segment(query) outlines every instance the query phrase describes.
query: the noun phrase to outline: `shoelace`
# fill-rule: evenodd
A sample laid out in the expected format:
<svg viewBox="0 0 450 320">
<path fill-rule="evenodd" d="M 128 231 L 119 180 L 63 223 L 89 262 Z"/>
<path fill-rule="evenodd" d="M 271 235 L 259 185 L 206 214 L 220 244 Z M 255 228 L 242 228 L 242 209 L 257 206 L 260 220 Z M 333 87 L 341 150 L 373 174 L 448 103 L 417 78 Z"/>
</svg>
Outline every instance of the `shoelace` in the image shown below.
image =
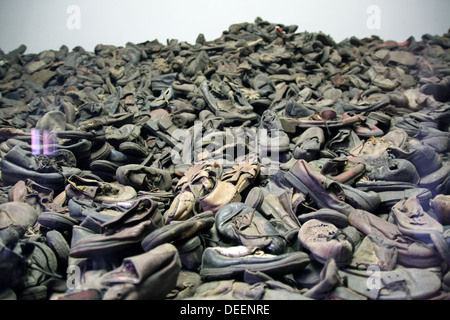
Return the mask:
<svg viewBox="0 0 450 320">
<path fill-rule="evenodd" d="M 64 277 L 60 275 L 53 272 L 49 271 L 46 270 L 41 268 L 35 264 L 33 263 L 26 262 L 26 266 L 31 269 L 38 271 L 48 276 L 59 279 L 64 279 Z"/>
<path fill-rule="evenodd" d="M 314 120 L 319 119 L 317 120 L 323 121 L 327 130 L 328 135 L 331 136 L 332 136 L 332 134 L 328 124 L 328 121 L 322 117 L 320 113 L 317 113 L 313 115 L 312 118 Z"/>
<path fill-rule="evenodd" d="M 36 161 L 38 165 L 37 171 L 42 172 L 55 172 L 60 173 L 63 178 L 64 185 L 67 185 L 68 181 L 66 177 L 63 173 L 62 166 L 66 164 L 69 166 L 75 166 L 74 163 L 70 163 L 71 158 L 68 158 L 68 154 L 63 150 L 57 150 L 55 155 L 51 157 L 47 155 L 38 155 L 34 156 Z"/>
<path fill-rule="evenodd" d="M 56 163 L 50 159 L 51 158 L 45 155 L 37 155 L 36 154 L 35 159 L 38 165 L 37 171 L 42 172 L 59 171 L 59 170 Z"/>
</svg>

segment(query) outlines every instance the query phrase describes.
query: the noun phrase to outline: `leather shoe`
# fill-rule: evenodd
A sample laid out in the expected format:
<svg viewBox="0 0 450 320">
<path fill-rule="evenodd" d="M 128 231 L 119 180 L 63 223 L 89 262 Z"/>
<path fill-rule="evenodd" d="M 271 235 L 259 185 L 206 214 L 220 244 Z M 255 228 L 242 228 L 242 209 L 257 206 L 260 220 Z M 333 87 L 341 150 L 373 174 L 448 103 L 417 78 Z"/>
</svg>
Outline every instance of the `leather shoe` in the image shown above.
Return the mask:
<svg viewBox="0 0 450 320">
<path fill-rule="evenodd" d="M 339 230 L 336 226 L 331 223 L 316 219 L 312 219 L 303 223 L 299 231 L 298 238 L 302 246 L 306 249 L 310 251 L 314 259 L 315 260 L 324 264 L 330 259 L 334 259 L 337 266 L 344 266 L 349 264 L 352 258 L 353 252 L 352 243 L 346 239 L 346 235 Z"/>
<path fill-rule="evenodd" d="M 236 245 L 255 246 L 266 252 L 274 254 L 279 254 L 284 252 L 286 245 L 286 241 L 282 235 L 276 230 L 274 226 L 255 209 L 240 202 L 227 204 L 216 212 L 216 227 L 219 234 L 232 243 Z"/>
<path fill-rule="evenodd" d="M 272 276 L 280 276 L 290 274 L 306 267 L 310 260 L 307 254 L 303 252 L 284 253 L 279 255 L 265 254 L 259 251 L 256 247 L 240 246 L 233 246 L 229 247 L 210 247 L 206 248 L 203 254 L 200 271 L 200 275 L 203 281 L 207 281 L 223 279 L 235 279 L 244 275 L 245 270 L 260 271 Z"/>
<path fill-rule="evenodd" d="M 147 252 L 129 257 L 123 259 L 122 265 L 115 269 L 105 274 L 101 278 L 101 284 L 107 288 L 103 296 L 102 300 L 150 300 L 163 299 L 176 285 L 179 273 L 181 269 L 181 263 L 177 249 L 171 244 L 167 243 L 159 246 Z"/>
</svg>

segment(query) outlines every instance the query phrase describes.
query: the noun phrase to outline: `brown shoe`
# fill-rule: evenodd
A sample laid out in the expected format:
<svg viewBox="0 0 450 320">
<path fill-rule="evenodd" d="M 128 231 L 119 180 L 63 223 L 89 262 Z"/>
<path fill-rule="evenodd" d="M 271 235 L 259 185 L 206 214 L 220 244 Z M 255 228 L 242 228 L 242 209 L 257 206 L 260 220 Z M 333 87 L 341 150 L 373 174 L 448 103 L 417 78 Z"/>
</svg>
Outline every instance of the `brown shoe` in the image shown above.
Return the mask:
<svg viewBox="0 0 450 320">
<path fill-rule="evenodd" d="M 137 164 L 131 164 L 118 167 L 116 171 L 116 177 L 118 182 L 123 185 L 132 187 L 136 190 L 153 191 L 167 191 L 171 190 L 172 184 L 172 179 L 171 175 L 169 171 Z"/>
<path fill-rule="evenodd" d="M 85 237 L 76 242 L 72 241 L 70 252 L 70 256 L 76 258 L 83 258 L 94 257 L 99 255 L 108 257 L 110 256 L 116 258 L 139 250 L 141 241 L 151 232 L 159 228 L 150 220 L 146 220 L 132 227 L 126 228 L 111 234 L 93 234 Z"/>
<path fill-rule="evenodd" d="M 340 128 L 349 126 L 361 122 L 360 118 L 354 115 L 349 116 L 344 118 L 335 114 L 335 118 L 322 113 L 318 113 L 304 118 L 298 118 L 280 117 L 281 122 L 283 130 L 287 133 L 294 133 L 296 130 L 296 128 L 308 128 L 312 127 L 329 128 Z"/>
<path fill-rule="evenodd" d="M 349 223 L 365 235 L 376 235 L 393 241 L 397 247 L 398 255 L 397 263 L 409 267 L 425 268 L 437 266 L 441 263 L 441 259 L 432 245 L 427 243 L 423 243 L 419 241 L 415 241 L 409 237 L 404 236 L 395 224 L 385 220 L 369 212 L 362 210 L 354 210 L 349 216 Z"/>
<path fill-rule="evenodd" d="M 210 193 L 199 199 L 199 203 L 203 211 L 211 211 L 215 213 L 221 208 L 226 205 L 230 203 L 237 202 L 241 202 L 241 196 L 236 186 L 231 183 L 225 181 L 219 180 L 214 188 L 212 189 Z"/>
<path fill-rule="evenodd" d="M 166 223 L 175 220 L 181 220 L 189 218 L 200 209 L 204 211 L 211 211 L 214 213 L 227 203 L 241 201 L 241 196 L 235 185 L 229 182 L 221 180 L 221 176 L 222 166 L 216 163 L 213 164 L 205 162 L 201 162 L 194 165 L 188 169 L 180 179 L 175 187 L 176 196 L 170 208 L 164 215 Z M 239 188 L 245 188 L 256 174 L 252 171 L 256 168 L 250 167 L 243 174 L 238 170 L 234 172 L 232 176 L 227 176 L 227 178 L 239 184 Z"/>
<path fill-rule="evenodd" d="M 316 203 L 319 208 L 329 208 L 338 211 L 347 215 L 356 208 L 345 202 L 345 194 L 341 185 L 337 182 L 327 178 L 314 169 L 309 163 L 304 160 L 298 160 L 290 169 L 286 175 L 286 179 L 294 188 L 303 193 L 310 196 L 312 200 Z"/>
<path fill-rule="evenodd" d="M 330 259 L 334 259 L 337 266 L 344 266 L 349 264 L 352 258 L 353 252 L 353 248 L 351 242 L 346 239 L 346 235 L 340 231 L 337 227 L 330 223 L 316 219 L 312 219 L 305 222 L 300 229 L 298 236 L 299 241 L 304 248 L 310 251 L 315 260 L 324 264 Z"/>
<path fill-rule="evenodd" d="M 191 217 L 194 213 L 194 207 L 196 204 L 196 200 L 194 194 L 191 192 L 186 190 L 178 194 L 171 203 L 169 208 L 164 214 L 164 220 L 165 224 L 167 224 L 174 220 L 185 220 Z"/>
<path fill-rule="evenodd" d="M 443 226 L 424 211 L 416 195 L 411 197 L 407 198 L 400 201 L 392 207 L 390 214 L 394 222 L 398 227 L 401 233 L 412 238 L 430 243 L 430 234 L 436 231 L 442 233 L 443 231 Z"/>
<path fill-rule="evenodd" d="M 30 205 L 26 203 L 18 202 L 7 202 L 0 205 L 0 231 L 9 228 L 13 228 L 21 233 L 19 235 L 23 235 L 28 228 L 34 226 L 38 218 L 39 212 L 35 208 Z"/>
<path fill-rule="evenodd" d="M 450 195 L 446 195 L 440 194 L 431 199 L 430 201 L 430 205 L 434 212 L 437 216 L 438 217 L 438 221 L 443 225 L 449 225 L 450 223 Z"/>
<path fill-rule="evenodd" d="M 196 235 L 201 229 L 206 231 L 214 225 L 215 220 L 212 212 L 209 211 L 200 213 L 184 221 L 173 221 L 170 223 L 165 225 L 154 231 L 144 238 L 141 245 L 144 251 L 148 251 L 164 243 L 171 243 L 174 241 L 179 241 L 188 239 Z"/>
<path fill-rule="evenodd" d="M 222 207 L 215 215 L 216 223 L 216 229 L 223 239 L 236 245 L 255 246 L 266 252 L 274 254 L 279 254 L 284 252 L 287 243 L 283 234 L 276 229 L 263 215 L 254 208 L 248 206 L 240 202 L 235 203 L 230 203 Z"/>
<path fill-rule="evenodd" d="M 145 253 L 125 258 L 121 266 L 103 275 L 101 279 L 101 284 L 107 288 L 102 300 L 137 300 L 162 299 L 175 287 L 181 267 L 181 263 L 177 249 L 171 244 L 167 243 L 159 246 Z"/>
<path fill-rule="evenodd" d="M 221 180 L 227 182 L 231 183 L 236 186 L 237 192 L 240 193 L 242 192 L 255 181 L 258 176 L 260 172 L 260 167 L 259 163 L 254 164 L 248 163 L 244 163 L 240 164 L 235 164 L 230 170 L 224 171 L 221 177 Z"/>
<path fill-rule="evenodd" d="M 100 202 L 105 201 L 126 201 L 134 198 L 137 194 L 136 190 L 132 187 L 119 184 L 103 182 L 91 179 L 87 179 L 73 174 L 68 180 L 65 191 L 68 198 L 75 198 L 88 199 Z"/>
<path fill-rule="evenodd" d="M 336 158 L 327 160 L 320 171 L 320 173 L 333 180 L 341 183 L 351 185 L 357 180 L 365 173 L 366 167 L 365 163 L 361 162 L 357 158 L 347 157 Z"/>
</svg>

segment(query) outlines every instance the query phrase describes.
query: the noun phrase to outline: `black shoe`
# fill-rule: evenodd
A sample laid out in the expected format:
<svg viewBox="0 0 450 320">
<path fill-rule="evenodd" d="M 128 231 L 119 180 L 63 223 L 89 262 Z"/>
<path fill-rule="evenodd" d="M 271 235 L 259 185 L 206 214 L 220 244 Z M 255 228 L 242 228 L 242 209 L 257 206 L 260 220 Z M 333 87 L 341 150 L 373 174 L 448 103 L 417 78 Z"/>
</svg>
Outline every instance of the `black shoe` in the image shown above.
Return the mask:
<svg viewBox="0 0 450 320">
<path fill-rule="evenodd" d="M 245 270 L 260 271 L 272 276 L 280 276 L 294 273 L 306 267 L 310 261 L 308 255 L 303 252 L 295 252 L 276 255 L 258 253 L 258 251 L 255 247 L 241 246 L 234 246 L 230 247 L 210 247 L 206 248 L 203 254 L 202 263 L 200 269 L 200 275 L 203 281 L 208 281 L 222 279 L 234 279 L 243 277 Z"/>
</svg>

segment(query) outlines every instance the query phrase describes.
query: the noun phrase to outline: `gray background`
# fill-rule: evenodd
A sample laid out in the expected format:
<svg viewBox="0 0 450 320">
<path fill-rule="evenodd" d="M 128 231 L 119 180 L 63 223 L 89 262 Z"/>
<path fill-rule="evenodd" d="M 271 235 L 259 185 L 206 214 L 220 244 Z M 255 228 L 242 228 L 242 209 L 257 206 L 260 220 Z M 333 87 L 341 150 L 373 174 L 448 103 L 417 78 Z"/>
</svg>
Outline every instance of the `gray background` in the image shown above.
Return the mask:
<svg viewBox="0 0 450 320">
<path fill-rule="evenodd" d="M 71 49 L 78 45 L 91 52 L 97 44 L 110 44 L 123 47 L 128 41 L 138 43 L 156 39 L 165 44 L 167 39 L 176 39 L 194 44 L 199 33 L 204 33 L 206 40 L 213 40 L 221 36 L 223 30 L 227 30 L 230 24 L 242 22 L 253 22 L 258 16 L 269 22 L 298 25 L 297 32 L 307 31 L 314 32 L 322 31 L 330 35 L 338 42 L 353 35 L 361 38 L 375 34 L 386 40 L 403 41 L 413 35 L 418 41 L 423 34 L 441 35 L 447 32 L 450 26 L 450 0 L 314 0 L 196 0 L 192 1 L 182 0 L 39 0 L 0 0 L 0 48 L 6 53 L 24 43 L 27 47 L 27 53 L 38 53 L 47 49 L 58 50 L 62 44 L 67 45 Z M 370 16 L 366 9 L 372 4 L 380 8 L 380 29 L 369 29 L 366 23 Z M 80 29 L 71 29 L 65 24 L 71 15 L 66 10 L 71 4 L 80 7 Z"/>
</svg>

